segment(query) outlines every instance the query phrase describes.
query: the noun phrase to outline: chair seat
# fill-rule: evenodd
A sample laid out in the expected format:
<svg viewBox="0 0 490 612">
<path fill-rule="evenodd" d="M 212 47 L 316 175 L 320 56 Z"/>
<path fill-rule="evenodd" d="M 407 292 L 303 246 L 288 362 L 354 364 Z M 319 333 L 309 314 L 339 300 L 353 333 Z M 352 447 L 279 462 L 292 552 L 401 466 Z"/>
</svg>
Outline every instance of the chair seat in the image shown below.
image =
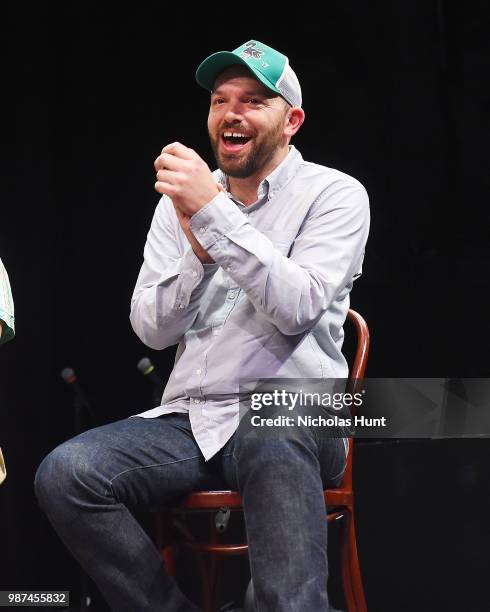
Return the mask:
<svg viewBox="0 0 490 612">
<path fill-rule="evenodd" d="M 242 509 L 243 505 L 241 495 L 237 492 L 224 490 L 222 491 L 210 491 L 194 492 L 187 495 L 180 504 L 176 507 L 176 511 L 201 510 L 209 510 L 218 509 L 222 507 L 227 507 L 231 509 Z M 348 489 L 339 488 L 335 489 L 329 489 L 324 492 L 325 501 L 327 506 L 344 506 L 351 507 L 353 502 L 353 492 Z"/>
</svg>

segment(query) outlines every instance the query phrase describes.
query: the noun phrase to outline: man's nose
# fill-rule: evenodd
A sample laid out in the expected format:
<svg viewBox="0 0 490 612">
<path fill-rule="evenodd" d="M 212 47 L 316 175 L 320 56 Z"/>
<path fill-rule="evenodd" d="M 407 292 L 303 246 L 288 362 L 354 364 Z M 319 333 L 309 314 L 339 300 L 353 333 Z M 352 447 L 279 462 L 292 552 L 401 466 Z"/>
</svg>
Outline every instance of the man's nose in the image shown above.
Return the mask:
<svg viewBox="0 0 490 612">
<path fill-rule="evenodd" d="M 243 114 L 242 112 L 241 105 L 237 103 L 233 104 L 229 104 L 226 110 L 224 120 L 230 123 L 234 123 L 241 122 L 243 118 Z"/>
</svg>

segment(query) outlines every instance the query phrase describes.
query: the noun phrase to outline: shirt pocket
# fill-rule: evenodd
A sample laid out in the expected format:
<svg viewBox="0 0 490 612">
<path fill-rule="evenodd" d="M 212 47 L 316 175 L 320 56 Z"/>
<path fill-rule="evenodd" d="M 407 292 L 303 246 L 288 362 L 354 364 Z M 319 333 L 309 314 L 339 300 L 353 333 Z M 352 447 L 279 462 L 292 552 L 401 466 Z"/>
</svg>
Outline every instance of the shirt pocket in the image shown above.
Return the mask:
<svg viewBox="0 0 490 612">
<path fill-rule="evenodd" d="M 264 235 L 265 235 L 282 254 L 287 256 L 296 237 L 296 232 L 293 230 L 258 230 Z"/>
</svg>

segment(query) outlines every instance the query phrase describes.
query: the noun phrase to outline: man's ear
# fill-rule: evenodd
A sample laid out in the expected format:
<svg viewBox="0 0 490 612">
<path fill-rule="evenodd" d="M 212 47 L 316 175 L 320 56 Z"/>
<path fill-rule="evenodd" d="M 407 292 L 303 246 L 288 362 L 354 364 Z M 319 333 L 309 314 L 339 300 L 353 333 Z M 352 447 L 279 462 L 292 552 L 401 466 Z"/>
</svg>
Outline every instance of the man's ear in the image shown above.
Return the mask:
<svg viewBox="0 0 490 612">
<path fill-rule="evenodd" d="M 288 110 L 287 117 L 287 121 L 285 127 L 285 135 L 292 137 L 299 130 L 305 119 L 305 113 L 302 108 L 298 107 L 293 107 Z"/>
</svg>

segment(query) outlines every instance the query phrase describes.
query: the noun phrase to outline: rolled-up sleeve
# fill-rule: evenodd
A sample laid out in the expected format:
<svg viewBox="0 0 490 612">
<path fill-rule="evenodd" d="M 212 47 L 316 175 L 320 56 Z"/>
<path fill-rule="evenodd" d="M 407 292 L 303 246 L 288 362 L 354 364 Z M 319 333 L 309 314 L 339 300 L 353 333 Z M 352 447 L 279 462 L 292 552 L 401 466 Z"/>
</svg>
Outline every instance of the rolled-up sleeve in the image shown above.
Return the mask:
<svg viewBox="0 0 490 612">
<path fill-rule="evenodd" d="M 310 208 L 288 254 L 281 252 L 266 235 L 254 227 L 225 194 L 221 193 L 191 218 L 190 227 L 200 243 L 246 293 L 257 310 L 261 311 L 284 335 L 295 335 L 310 329 L 326 311 L 342 290 L 359 274 L 369 229 L 369 203 L 366 191 L 358 181 L 339 180 L 332 183 L 320 194 Z"/>
<path fill-rule="evenodd" d="M 180 234 L 180 226 L 173 205 L 167 197 L 163 196 L 156 208 L 144 250 L 144 260 L 136 283 L 131 302 L 130 321 L 135 332 L 146 345 L 155 349 L 162 349 L 178 343 L 192 324 L 197 314 L 201 296 L 218 268 L 217 264 L 202 264 L 186 240 Z"/>
</svg>

